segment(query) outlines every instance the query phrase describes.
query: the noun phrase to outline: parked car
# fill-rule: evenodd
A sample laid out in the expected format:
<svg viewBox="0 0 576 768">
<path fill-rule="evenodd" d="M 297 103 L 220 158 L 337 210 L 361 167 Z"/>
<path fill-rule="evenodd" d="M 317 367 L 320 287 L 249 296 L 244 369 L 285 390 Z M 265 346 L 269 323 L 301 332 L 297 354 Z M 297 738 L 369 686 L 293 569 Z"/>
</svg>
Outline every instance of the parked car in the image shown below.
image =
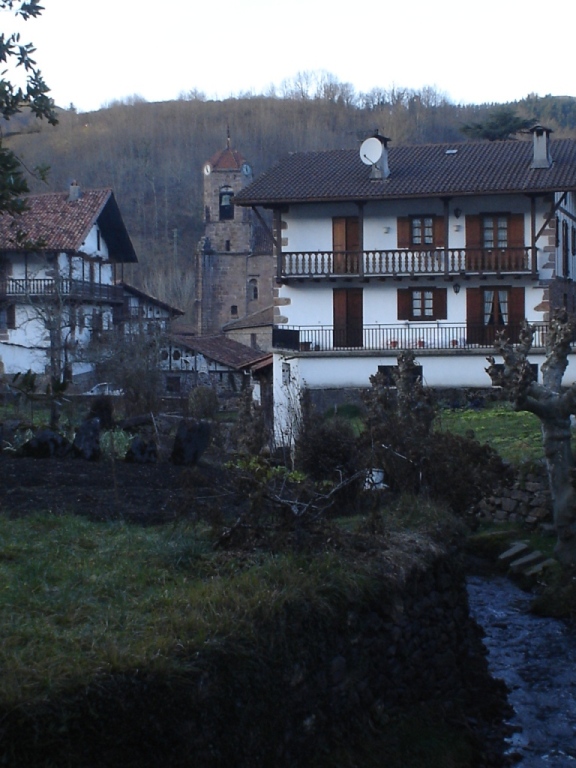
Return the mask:
<svg viewBox="0 0 576 768">
<path fill-rule="evenodd" d="M 123 395 L 123 390 L 121 389 L 114 388 L 112 384 L 108 382 L 102 382 L 95 385 L 90 389 L 82 394 L 88 396 L 119 396 Z"/>
</svg>

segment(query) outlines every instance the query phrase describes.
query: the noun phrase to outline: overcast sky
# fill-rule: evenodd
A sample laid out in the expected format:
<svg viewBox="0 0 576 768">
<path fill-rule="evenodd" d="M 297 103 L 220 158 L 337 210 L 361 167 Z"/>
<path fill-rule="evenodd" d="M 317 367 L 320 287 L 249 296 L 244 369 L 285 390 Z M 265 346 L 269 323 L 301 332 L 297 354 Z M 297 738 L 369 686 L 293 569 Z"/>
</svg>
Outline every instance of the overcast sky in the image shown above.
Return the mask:
<svg viewBox="0 0 576 768">
<path fill-rule="evenodd" d="M 36 57 L 57 104 L 65 108 L 72 103 L 81 111 L 93 111 L 117 99 L 138 95 L 149 101 L 171 100 L 196 88 L 212 99 L 247 92 L 262 93 L 303 71 L 326 71 L 360 92 L 395 86 L 418 89 L 430 85 L 456 103 L 506 102 L 522 98 L 531 93 L 575 96 L 574 51 L 575 0 L 557 0 L 552 4 L 537 0 L 399 0 L 362 0 L 358 3 L 335 0 L 146 0 L 44 0 L 43 16 L 20 25 L 23 42 L 33 41 L 37 49 Z M 3 31 L 13 31 L 15 21 L 4 12 L 0 17 Z"/>
</svg>

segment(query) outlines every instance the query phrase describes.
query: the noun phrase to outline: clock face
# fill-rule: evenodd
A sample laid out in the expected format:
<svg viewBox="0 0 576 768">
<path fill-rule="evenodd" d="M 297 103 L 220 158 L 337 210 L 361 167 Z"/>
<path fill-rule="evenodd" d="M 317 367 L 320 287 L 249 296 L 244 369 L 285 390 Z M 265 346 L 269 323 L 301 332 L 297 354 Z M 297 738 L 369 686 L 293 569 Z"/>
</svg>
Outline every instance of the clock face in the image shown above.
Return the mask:
<svg viewBox="0 0 576 768">
<path fill-rule="evenodd" d="M 204 167 L 204 173 L 205 175 L 209 175 L 211 172 L 211 165 L 208 163 L 206 163 Z"/>
</svg>

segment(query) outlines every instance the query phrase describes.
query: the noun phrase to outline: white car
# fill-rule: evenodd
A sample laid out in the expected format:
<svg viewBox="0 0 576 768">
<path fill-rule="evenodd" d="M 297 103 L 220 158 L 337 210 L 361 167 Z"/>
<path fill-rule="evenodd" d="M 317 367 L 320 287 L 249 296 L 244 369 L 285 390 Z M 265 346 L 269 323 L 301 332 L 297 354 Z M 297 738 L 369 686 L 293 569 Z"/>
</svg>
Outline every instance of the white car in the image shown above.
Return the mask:
<svg viewBox="0 0 576 768">
<path fill-rule="evenodd" d="M 83 393 L 83 395 L 88 396 L 119 396 L 123 395 L 123 389 L 115 389 L 112 384 L 107 382 L 103 382 L 95 385 L 89 390 Z"/>
</svg>

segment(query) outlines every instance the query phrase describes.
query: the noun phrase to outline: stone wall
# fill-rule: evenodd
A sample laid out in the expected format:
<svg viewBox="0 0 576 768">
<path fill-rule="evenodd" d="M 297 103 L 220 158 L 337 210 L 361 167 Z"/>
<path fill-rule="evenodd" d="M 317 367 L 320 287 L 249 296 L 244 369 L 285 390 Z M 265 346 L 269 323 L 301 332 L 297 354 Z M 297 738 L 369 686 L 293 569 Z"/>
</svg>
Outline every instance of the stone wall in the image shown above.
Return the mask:
<svg viewBox="0 0 576 768">
<path fill-rule="evenodd" d="M 484 522 L 504 522 L 524 523 L 530 527 L 550 523 L 552 519 L 552 507 L 547 474 L 544 466 L 540 464 L 522 466 L 518 469 L 513 485 L 496 489 L 494 493 L 484 498 L 468 512 L 470 516 Z"/>
</svg>

